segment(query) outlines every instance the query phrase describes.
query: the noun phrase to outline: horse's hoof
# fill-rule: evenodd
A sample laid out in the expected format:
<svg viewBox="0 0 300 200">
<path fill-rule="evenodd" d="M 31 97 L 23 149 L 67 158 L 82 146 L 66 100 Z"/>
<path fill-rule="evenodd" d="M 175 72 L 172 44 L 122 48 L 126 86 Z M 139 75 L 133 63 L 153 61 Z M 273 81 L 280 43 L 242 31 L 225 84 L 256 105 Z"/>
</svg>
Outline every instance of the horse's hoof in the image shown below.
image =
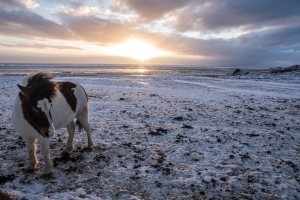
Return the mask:
<svg viewBox="0 0 300 200">
<path fill-rule="evenodd" d="M 51 172 L 52 173 L 44 174 L 43 173 L 42 177 L 47 180 L 53 177 L 53 173 Z"/>
<path fill-rule="evenodd" d="M 62 157 L 69 157 L 70 155 L 70 153 L 68 152 L 63 151 L 61 154 Z"/>
<path fill-rule="evenodd" d="M 88 152 L 92 152 L 93 150 L 93 148 L 90 148 L 88 146 L 86 151 Z"/>
<path fill-rule="evenodd" d="M 93 150 L 93 148 L 85 147 L 84 147 L 79 151 L 84 152 L 92 152 Z"/>
<path fill-rule="evenodd" d="M 22 168 L 22 171 L 27 174 L 28 173 L 33 173 L 35 169 Z"/>
</svg>

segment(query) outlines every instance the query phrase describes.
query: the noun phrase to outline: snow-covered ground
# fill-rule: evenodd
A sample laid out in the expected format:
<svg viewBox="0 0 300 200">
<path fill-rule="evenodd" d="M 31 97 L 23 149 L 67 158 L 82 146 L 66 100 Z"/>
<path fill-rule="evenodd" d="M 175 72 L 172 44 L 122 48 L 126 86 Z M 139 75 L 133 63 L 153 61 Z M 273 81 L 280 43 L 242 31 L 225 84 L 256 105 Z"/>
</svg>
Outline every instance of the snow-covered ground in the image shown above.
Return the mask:
<svg viewBox="0 0 300 200">
<path fill-rule="evenodd" d="M 38 150 L 40 165 L 34 173 L 26 174 L 21 170 L 29 161 L 24 143 L 14 131 L 11 122 L 12 106 L 18 91 L 16 85 L 21 83 L 22 76 L 0 76 L 1 87 L 0 98 L 1 111 L 0 140 L 0 191 L 5 192 L 19 199 L 169 199 L 206 199 L 210 198 L 221 199 L 300 199 L 300 76 L 291 73 L 254 77 L 250 75 L 223 77 L 185 76 L 179 75 L 147 76 L 91 76 L 59 77 L 55 80 L 64 80 L 75 81 L 83 85 L 89 95 L 90 119 L 96 144 L 93 152 L 86 151 L 87 139 L 84 132 L 75 132 L 75 149 L 70 157 L 62 157 L 61 153 L 67 140 L 67 129 L 58 130 L 51 140 L 51 156 L 55 166 L 54 176 L 50 179 L 42 178 L 43 160 Z"/>
</svg>

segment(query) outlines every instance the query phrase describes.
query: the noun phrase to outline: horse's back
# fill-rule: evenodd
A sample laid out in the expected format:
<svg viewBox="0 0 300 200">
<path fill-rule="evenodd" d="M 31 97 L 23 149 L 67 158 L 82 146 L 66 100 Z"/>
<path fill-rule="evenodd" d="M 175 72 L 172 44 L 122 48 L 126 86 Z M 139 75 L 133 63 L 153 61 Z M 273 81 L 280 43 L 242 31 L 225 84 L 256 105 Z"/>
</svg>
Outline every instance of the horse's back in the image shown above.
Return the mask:
<svg viewBox="0 0 300 200">
<path fill-rule="evenodd" d="M 88 107 L 86 94 L 84 90 L 79 84 L 72 82 L 57 82 L 57 85 L 59 89 L 59 91 L 57 95 L 52 104 L 51 115 L 52 113 L 54 126 L 56 129 L 61 128 L 65 126 L 71 122 L 76 116 L 79 113 L 84 109 Z"/>
<path fill-rule="evenodd" d="M 57 82 L 59 90 L 59 94 L 60 92 L 65 98 L 71 108 L 75 113 L 79 112 L 82 108 L 87 106 L 87 97 L 86 93 L 84 89 L 80 84 L 73 82 Z"/>
</svg>

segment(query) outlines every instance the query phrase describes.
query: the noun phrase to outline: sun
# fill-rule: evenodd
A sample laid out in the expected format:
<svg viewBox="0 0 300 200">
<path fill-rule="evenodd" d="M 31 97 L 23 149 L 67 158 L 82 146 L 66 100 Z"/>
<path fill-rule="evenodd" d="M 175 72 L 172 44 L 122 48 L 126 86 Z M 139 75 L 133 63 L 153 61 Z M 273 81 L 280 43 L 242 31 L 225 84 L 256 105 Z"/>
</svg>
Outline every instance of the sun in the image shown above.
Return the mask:
<svg viewBox="0 0 300 200">
<path fill-rule="evenodd" d="M 170 52 L 166 52 L 158 49 L 149 43 L 146 42 L 138 39 L 130 39 L 118 45 L 111 47 L 109 47 L 109 52 L 114 55 L 129 57 L 142 61 L 144 61 L 154 57 L 157 57 L 166 55 L 171 54 Z"/>
</svg>

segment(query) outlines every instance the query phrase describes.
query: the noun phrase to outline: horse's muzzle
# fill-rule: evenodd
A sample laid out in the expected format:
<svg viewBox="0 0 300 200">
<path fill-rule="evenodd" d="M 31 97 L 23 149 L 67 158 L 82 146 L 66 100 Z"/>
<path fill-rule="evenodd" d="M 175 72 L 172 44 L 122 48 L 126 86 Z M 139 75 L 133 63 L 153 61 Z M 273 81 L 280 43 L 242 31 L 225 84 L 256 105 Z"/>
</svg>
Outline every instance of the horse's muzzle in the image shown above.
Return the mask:
<svg viewBox="0 0 300 200">
<path fill-rule="evenodd" d="M 48 130 L 45 134 L 46 137 L 50 138 L 54 135 L 54 131 L 50 131 Z"/>
</svg>

